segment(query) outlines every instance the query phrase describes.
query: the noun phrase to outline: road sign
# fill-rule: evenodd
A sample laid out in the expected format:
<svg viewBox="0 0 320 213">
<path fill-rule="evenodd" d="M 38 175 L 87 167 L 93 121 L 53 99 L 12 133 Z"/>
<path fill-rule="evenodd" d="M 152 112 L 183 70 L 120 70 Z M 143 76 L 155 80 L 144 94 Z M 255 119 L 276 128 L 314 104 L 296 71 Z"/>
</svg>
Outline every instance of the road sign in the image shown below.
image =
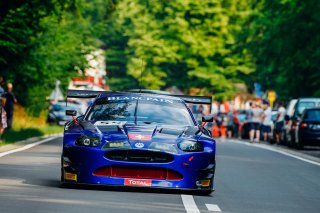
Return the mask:
<svg viewBox="0 0 320 213">
<path fill-rule="evenodd" d="M 277 97 L 277 95 L 275 91 L 271 90 L 267 92 L 267 96 L 271 107 L 273 107 L 275 101 Z"/>
</svg>

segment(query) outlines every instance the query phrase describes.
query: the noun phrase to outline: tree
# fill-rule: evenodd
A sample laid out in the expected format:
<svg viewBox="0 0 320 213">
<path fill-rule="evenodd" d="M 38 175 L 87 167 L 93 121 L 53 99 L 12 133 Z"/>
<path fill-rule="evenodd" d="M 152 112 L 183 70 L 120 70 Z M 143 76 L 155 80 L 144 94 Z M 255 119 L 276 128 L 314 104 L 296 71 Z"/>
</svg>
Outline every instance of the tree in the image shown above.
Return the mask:
<svg viewBox="0 0 320 213">
<path fill-rule="evenodd" d="M 205 88 L 205 93 L 214 93 L 217 97 L 231 96 L 235 91 L 233 84 L 240 81 L 238 76 L 242 73 L 246 75 L 254 71 L 255 67 L 249 52 L 236 52 L 236 33 L 240 31 L 245 19 L 241 13 L 246 10 L 246 5 L 239 0 L 218 1 L 214 0 L 196 1 L 189 0 L 181 1 L 133 1 L 125 0 L 120 2 L 107 27 L 115 30 L 116 34 L 109 36 L 108 59 L 108 68 L 112 76 L 117 76 L 117 81 L 121 80 L 121 75 L 125 78 L 130 75 L 137 82 L 141 82 L 141 86 L 145 88 L 158 89 L 170 86 L 177 86 L 187 91 L 191 87 Z M 121 52 L 121 66 L 114 66 Z M 116 40 L 120 42 L 110 42 Z"/>
<path fill-rule="evenodd" d="M 1 74 L 8 80 L 14 83 L 16 92 L 19 102 L 26 106 L 31 113 L 36 115 L 45 108 L 46 104 L 45 100 L 54 86 L 55 79 L 61 80 L 63 88 L 66 88 L 71 77 L 81 74 L 77 72 L 87 66 L 85 58 L 85 55 L 94 49 L 103 45 L 99 38 L 101 31 L 98 26 L 105 21 L 113 10 L 116 3 L 114 0 L 96 0 L 92 1 L 80 0 L 64 0 L 60 1 L 54 0 L 31 0 L 27 1 L 13 1 L 1 3 L 0 40 L 0 51 L 1 49 L 0 62 Z"/>
<path fill-rule="evenodd" d="M 319 48 L 320 40 L 319 16 L 320 2 L 316 0 L 307 0 L 303 1 L 293 0 L 285 0 L 281 1 L 273 0 L 265 0 L 263 1 L 252 1 L 252 7 L 254 12 L 251 14 L 247 22 L 247 28 L 243 31 L 242 38 L 250 52 L 256 57 L 257 73 L 255 80 L 263 83 L 264 89 L 275 90 L 284 99 L 292 97 L 311 96 L 320 96 L 320 87 L 318 86 L 320 82 L 320 55 Z"/>
</svg>

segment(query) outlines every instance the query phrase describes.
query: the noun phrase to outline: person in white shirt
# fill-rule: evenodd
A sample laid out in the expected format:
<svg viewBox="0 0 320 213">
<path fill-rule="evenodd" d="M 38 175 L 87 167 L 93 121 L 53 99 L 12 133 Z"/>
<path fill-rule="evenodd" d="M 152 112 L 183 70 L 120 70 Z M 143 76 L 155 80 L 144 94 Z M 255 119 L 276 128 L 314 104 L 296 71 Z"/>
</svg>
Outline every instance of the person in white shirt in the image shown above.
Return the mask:
<svg viewBox="0 0 320 213">
<path fill-rule="evenodd" d="M 251 120 L 250 137 L 250 142 L 252 143 L 255 141 L 259 142 L 260 138 L 260 129 L 262 118 L 263 110 L 254 102 L 252 106 L 251 112 L 252 114 Z"/>
<path fill-rule="evenodd" d="M 280 138 L 281 134 L 284 124 L 284 120 L 286 112 L 286 109 L 284 107 L 282 102 L 279 102 L 278 105 L 278 113 L 275 127 L 276 139 L 277 143 L 280 143 Z"/>
<path fill-rule="evenodd" d="M 263 101 L 263 105 L 264 111 L 262 117 L 263 119 L 261 131 L 262 131 L 264 141 L 268 141 L 271 135 L 272 116 L 272 110 L 270 106 L 268 101 Z"/>
</svg>

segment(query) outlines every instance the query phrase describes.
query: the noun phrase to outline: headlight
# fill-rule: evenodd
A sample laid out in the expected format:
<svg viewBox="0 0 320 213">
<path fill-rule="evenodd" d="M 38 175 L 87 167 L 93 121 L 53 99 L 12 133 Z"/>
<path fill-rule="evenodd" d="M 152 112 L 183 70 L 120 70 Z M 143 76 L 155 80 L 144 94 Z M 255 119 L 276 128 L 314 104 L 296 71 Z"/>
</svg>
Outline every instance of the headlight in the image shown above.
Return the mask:
<svg viewBox="0 0 320 213">
<path fill-rule="evenodd" d="M 116 140 L 112 141 L 107 141 L 103 147 L 102 146 L 102 150 L 111 149 L 117 148 L 118 149 L 130 149 L 131 147 L 128 141 L 124 140 Z"/>
<path fill-rule="evenodd" d="M 204 150 L 203 145 L 201 143 L 194 141 L 183 141 L 179 143 L 178 144 L 178 148 L 185 152 L 200 152 Z"/>
<path fill-rule="evenodd" d="M 76 144 L 77 145 L 84 146 L 88 146 L 95 147 L 100 145 L 101 143 L 100 138 L 96 136 L 81 136 L 77 139 Z"/>
</svg>

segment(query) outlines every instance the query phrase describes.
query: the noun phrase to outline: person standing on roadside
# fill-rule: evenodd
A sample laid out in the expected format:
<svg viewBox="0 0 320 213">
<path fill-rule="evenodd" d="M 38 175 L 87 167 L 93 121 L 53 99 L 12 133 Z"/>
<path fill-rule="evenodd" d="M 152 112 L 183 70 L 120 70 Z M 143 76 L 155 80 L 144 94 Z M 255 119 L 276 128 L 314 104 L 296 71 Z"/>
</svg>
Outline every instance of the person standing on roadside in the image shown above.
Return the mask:
<svg viewBox="0 0 320 213">
<path fill-rule="evenodd" d="M 251 124 L 250 133 L 250 143 L 252 143 L 255 141 L 259 142 L 260 138 L 260 130 L 261 122 L 263 111 L 257 104 L 255 101 L 252 105 L 252 110 L 251 108 L 252 114 Z"/>
<path fill-rule="evenodd" d="M 271 134 L 272 116 L 272 110 L 270 106 L 268 101 L 263 101 L 263 105 L 264 111 L 262 117 L 263 119 L 261 131 L 262 131 L 264 141 L 266 142 L 270 139 L 271 135 L 269 134 Z"/>
<path fill-rule="evenodd" d="M 3 78 L 4 77 L 0 76 L 0 144 L 2 141 L 1 137 L 4 132 L 5 128 L 7 128 L 7 120 L 6 113 L 3 107 L 3 99 L 2 97 L 4 96 L 5 92 L 3 88 L 2 87 L 3 82 Z"/>
<path fill-rule="evenodd" d="M 196 117 L 197 122 L 201 124 L 202 122 L 202 118 L 204 115 L 204 106 L 203 105 L 199 105 L 197 112 Z"/>
<path fill-rule="evenodd" d="M 249 137 L 250 139 L 250 134 L 252 123 L 252 114 L 253 116 L 252 109 L 252 105 L 253 105 L 251 101 L 248 103 L 248 106 L 246 110 L 246 116 L 245 121 L 247 124 L 249 132 Z"/>
<path fill-rule="evenodd" d="M 283 102 L 278 102 L 278 112 L 276 122 L 275 128 L 276 138 L 276 142 L 279 143 L 280 143 L 280 138 L 281 134 L 284 124 L 284 120 L 286 112 L 286 108 L 285 110 Z"/>
<path fill-rule="evenodd" d="M 237 111 L 234 111 L 233 118 L 234 130 L 233 128 L 234 132 L 233 130 L 234 136 L 235 138 L 239 138 L 241 134 L 240 129 L 241 121 L 240 123 L 239 115 L 239 111 L 235 110 Z"/>
<path fill-rule="evenodd" d="M 233 134 L 234 128 L 234 116 L 233 111 L 229 111 L 231 112 L 226 113 L 225 118 L 226 118 L 227 136 L 229 138 L 231 138 Z"/>
<path fill-rule="evenodd" d="M 6 100 L 4 108 L 7 114 L 7 127 L 8 129 L 12 128 L 13 117 L 14 109 L 14 104 L 18 102 L 17 101 L 13 92 L 12 93 L 13 85 L 10 83 L 8 83 L 7 86 L 7 93 L 5 95 Z"/>
</svg>

